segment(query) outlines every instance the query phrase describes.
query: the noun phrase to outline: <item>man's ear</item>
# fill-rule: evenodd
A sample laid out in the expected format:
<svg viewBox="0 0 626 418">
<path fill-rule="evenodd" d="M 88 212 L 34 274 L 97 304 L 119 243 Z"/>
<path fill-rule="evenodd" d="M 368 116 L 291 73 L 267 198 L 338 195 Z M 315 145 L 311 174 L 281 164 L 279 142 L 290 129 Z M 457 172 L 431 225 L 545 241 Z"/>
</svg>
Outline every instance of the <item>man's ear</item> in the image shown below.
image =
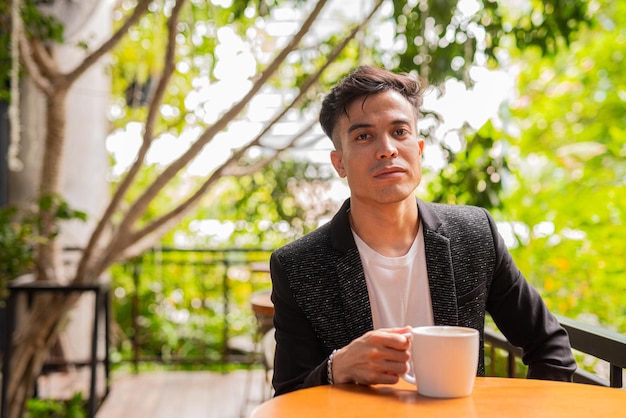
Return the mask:
<svg viewBox="0 0 626 418">
<path fill-rule="evenodd" d="M 331 162 L 337 173 L 341 178 L 345 178 L 346 176 L 345 167 L 344 169 L 343 161 L 342 152 L 335 149 L 330 152 L 330 154 Z"/>
</svg>

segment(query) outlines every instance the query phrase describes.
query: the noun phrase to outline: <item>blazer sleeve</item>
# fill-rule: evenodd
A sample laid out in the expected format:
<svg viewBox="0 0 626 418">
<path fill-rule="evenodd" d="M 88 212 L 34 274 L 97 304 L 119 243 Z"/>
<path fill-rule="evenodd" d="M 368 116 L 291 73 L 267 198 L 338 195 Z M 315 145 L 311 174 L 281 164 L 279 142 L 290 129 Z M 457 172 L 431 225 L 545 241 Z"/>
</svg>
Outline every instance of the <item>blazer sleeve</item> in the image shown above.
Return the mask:
<svg viewBox="0 0 626 418">
<path fill-rule="evenodd" d="M 551 314 L 537 290 L 526 280 L 515 264 L 491 216 L 487 213 L 494 240 L 496 259 L 494 274 L 487 301 L 487 310 L 491 315 L 499 329 L 512 344 L 522 348 L 523 352 L 522 361 L 529 366 L 527 377 L 540 379 L 570 381 L 576 368 L 576 363 L 573 357 L 567 332 L 559 323 L 555 316 Z"/>
<path fill-rule="evenodd" d="M 325 353 L 318 340 L 309 320 L 297 305 L 293 297 L 286 274 L 282 266 L 278 255 L 273 253 L 270 260 L 270 268 L 272 280 L 272 301 L 274 305 L 274 321 L 276 344 L 274 363 L 273 385 L 276 396 L 299 389 L 327 384 L 327 362 L 329 353 Z"/>
</svg>

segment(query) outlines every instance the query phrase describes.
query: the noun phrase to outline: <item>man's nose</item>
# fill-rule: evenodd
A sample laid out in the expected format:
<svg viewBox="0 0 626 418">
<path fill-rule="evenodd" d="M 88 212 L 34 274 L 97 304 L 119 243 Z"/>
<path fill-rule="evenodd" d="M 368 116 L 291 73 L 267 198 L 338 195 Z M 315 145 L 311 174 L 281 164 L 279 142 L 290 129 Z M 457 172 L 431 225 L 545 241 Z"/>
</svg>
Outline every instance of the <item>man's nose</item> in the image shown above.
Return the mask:
<svg viewBox="0 0 626 418">
<path fill-rule="evenodd" d="M 398 151 L 394 140 L 388 135 L 384 135 L 381 139 L 379 144 L 380 144 L 378 152 L 378 158 L 383 159 L 396 157 L 398 155 Z"/>
</svg>

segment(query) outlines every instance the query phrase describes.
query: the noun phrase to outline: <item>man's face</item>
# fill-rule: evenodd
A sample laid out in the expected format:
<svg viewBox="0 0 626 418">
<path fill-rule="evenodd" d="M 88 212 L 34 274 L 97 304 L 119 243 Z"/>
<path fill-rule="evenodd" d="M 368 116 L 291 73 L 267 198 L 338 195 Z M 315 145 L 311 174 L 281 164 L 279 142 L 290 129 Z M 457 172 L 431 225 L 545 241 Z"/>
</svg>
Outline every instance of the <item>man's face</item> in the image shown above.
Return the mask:
<svg viewBox="0 0 626 418">
<path fill-rule="evenodd" d="M 386 91 L 378 94 L 356 99 L 347 107 L 347 114 L 340 117 L 332 135 L 342 146 L 331 152 L 331 161 L 339 176 L 347 179 L 352 199 L 367 204 L 385 204 L 399 202 L 413 196 L 414 191 L 421 181 L 421 156 L 423 151 L 424 141 L 417 136 L 416 117 L 413 107 L 400 93 L 393 91 Z"/>
</svg>

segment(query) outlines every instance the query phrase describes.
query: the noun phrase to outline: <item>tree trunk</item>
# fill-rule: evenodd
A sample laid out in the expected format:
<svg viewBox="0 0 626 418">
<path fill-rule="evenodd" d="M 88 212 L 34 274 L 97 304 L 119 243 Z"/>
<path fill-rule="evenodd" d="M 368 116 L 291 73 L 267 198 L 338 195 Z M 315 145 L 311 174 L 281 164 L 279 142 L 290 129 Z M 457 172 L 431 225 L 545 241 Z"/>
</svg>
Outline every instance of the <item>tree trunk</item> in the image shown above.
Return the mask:
<svg viewBox="0 0 626 418">
<path fill-rule="evenodd" d="M 47 96 L 46 111 L 46 132 L 40 184 L 40 197 L 52 196 L 60 191 L 59 187 L 64 144 L 65 140 L 67 86 L 54 89 L 53 93 Z M 61 271 L 59 263 L 57 246 L 54 239 L 56 226 L 55 213 L 56 209 L 54 205 L 52 207 L 40 210 L 41 222 L 40 236 L 51 237 L 38 245 L 37 280 L 58 280 L 57 274 Z"/>
<path fill-rule="evenodd" d="M 59 294 L 40 294 L 35 297 L 32 310 L 19 320 L 11 340 L 11 356 L 6 404 L 8 418 L 21 418 L 24 413 L 26 402 L 33 394 L 35 381 L 41 370 L 52 343 L 57 340 L 59 334 L 57 326 L 60 321 L 69 311 L 79 298 L 76 294 Z"/>
<path fill-rule="evenodd" d="M 296 35 L 257 78 L 248 94 L 231 108 L 215 123 L 208 128 L 186 153 L 168 166 L 127 211 L 120 211 L 122 217 L 118 224 L 112 220 L 128 185 L 123 184 L 115 195 L 111 206 L 107 210 L 90 241 L 76 274 L 71 280 L 75 283 L 85 282 L 99 275 L 127 250 L 145 237 L 158 231 L 196 203 L 211 183 L 211 178 L 196 192 L 170 212 L 138 231 L 133 229 L 150 204 L 167 183 L 202 150 L 207 143 L 246 107 L 247 103 L 275 73 L 308 32 L 327 0 L 317 0 L 315 8 L 309 15 Z M 113 36 L 85 58 L 76 68 L 64 74 L 40 42 L 22 42 L 24 63 L 33 79 L 43 79 L 37 84 L 46 96 L 45 124 L 46 128 L 39 197 L 52 197 L 60 191 L 62 157 L 66 135 L 66 105 L 69 88 L 86 70 L 111 49 L 148 8 L 151 0 L 139 0 L 138 4 L 128 19 Z M 34 382 L 43 365 L 51 343 L 60 335 L 57 325 L 70 310 L 78 299 L 78 295 L 49 294 L 36 296 L 32 311 L 23 318 L 11 340 L 12 354 L 8 380 L 7 406 L 10 418 L 22 417 L 26 400 L 32 396 Z M 40 210 L 41 228 L 39 235 L 51 238 L 39 244 L 37 258 L 37 280 L 49 280 L 59 283 L 64 283 L 63 271 L 54 238 L 56 234 L 55 209 L 53 204 L 49 209 Z M 178 14 L 184 2 L 179 0 L 170 12 L 169 22 L 171 57 L 167 58 L 166 66 L 174 67 L 174 52 Z M 153 136 L 154 121 L 148 116 L 146 124 L 146 153 Z M 114 225 L 113 236 L 100 240 L 103 231 L 108 230 Z M 155 100 L 153 115 L 158 115 L 159 100 Z M 144 159 L 138 157 L 136 169 L 129 172 L 137 172 Z M 378 9 L 384 0 L 377 0 L 374 10 Z M 347 40 L 337 48 L 337 53 L 347 45 Z M 128 184 L 132 184 L 134 173 L 128 177 Z M 312 79 L 303 91 L 312 85 L 317 78 Z M 167 85 L 163 77 L 163 92 Z M 96 251 L 101 245 L 106 251 Z M 30 45 L 33 53 L 28 53 Z M 236 156 L 242 155 L 241 149 Z"/>
</svg>

